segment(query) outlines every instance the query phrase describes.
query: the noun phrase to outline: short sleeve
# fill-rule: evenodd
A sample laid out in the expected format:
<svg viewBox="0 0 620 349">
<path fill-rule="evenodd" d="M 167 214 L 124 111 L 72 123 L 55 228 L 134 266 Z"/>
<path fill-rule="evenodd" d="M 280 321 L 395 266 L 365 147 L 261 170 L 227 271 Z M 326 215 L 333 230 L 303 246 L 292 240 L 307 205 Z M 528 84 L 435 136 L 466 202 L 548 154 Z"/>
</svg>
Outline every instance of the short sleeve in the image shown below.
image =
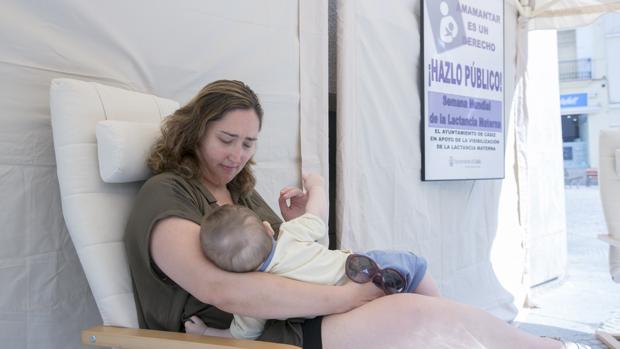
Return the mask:
<svg viewBox="0 0 620 349">
<path fill-rule="evenodd" d="M 152 229 L 157 222 L 162 219 L 173 216 L 186 219 L 199 224 L 201 217 L 201 207 L 195 199 L 188 187 L 181 179 L 166 174 L 162 174 L 151 178 L 145 183 L 138 194 L 126 228 L 126 239 L 134 239 L 136 251 L 129 251 L 140 254 L 145 260 L 150 260 L 149 255 L 149 246 L 150 236 Z M 131 246 L 130 241 L 125 241 Z"/>
<path fill-rule="evenodd" d="M 284 234 L 287 234 L 287 238 L 291 238 L 303 242 L 314 242 L 323 240 L 327 234 L 327 228 L 322 219 L 315 215 L 307 213 L 303 215 L 287 222 L 283 223 L 281 228 Z"/>
<path fill-rule="evenodd" d="M 193 183 L 177 176 L 167 174 L 163 174 L 153 178 L 145 183 L 137 198 L 132 215 L 143 223 L 151 222 L 171 216 L 175 216 L 189 220 L 199 224 L 202 217 L 208 209 L 209 205 L 208 201 Z"/>
<path fill-rule="evenodd" d="M 149 179 L 142 187 L 137 196 L 125 230 L 125 246 L 127 253 L 127 257 L 134 285 L 134 291 L 139 315 L 139 319 L 141 327 L 156 329 L 177 330 L 180 325 L 179 319 L 184 310 L 189 295 L 177 286 L 163 274 L 151 259 L 149 246 L 152 229 L 159 220 L 174 216 L 185 219 L 199 224 L 204 211 L 209 208 L 209 201 L 192 182 L 176 175 L 167 173 L 157 175 Z"/>
</svg>

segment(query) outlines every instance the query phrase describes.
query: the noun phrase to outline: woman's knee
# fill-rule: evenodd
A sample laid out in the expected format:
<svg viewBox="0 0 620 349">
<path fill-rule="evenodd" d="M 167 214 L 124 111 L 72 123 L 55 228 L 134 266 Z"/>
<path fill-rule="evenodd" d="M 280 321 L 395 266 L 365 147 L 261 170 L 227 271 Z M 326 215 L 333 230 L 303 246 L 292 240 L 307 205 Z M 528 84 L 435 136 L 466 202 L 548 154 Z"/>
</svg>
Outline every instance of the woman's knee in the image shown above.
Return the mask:
<svg viewBox="0 0 620 349">
<path fill-rule="evenodd" d="M 438 298 L 426 296 L 418 294 L 399 294 L 381 298 L 382 302 L 375 304 L 389 310 L 393 317 L 404 317 L 409 320 L 410 320 L 412 316 L 418 316 L 422 315 L 428 319 L 428 317 L 438 313 L 439 309 L 445 306 L 445 300 L 438 301 Z"/>
<path fill-rule="evenodd" d="M 416 328 L 428 330 L 429 320 L 441 313 L 441 304 L 434 301 L 434 298 L 415 294 L 400 294 L 382 297 L 346 313 L 333 315 L 324 318 L 322 327 L 324 348 L 338 348 L 345 343 L 349 346 L 353 345 L 358 348 L 371 348 L 381 344 L 381 340 L 385 340 L 386 335 L 396 343 L 405 342 L 411 343 L 420 342 L 421 338 L 416 338 L 420 331 L 415 331 Z"/>
</svg>

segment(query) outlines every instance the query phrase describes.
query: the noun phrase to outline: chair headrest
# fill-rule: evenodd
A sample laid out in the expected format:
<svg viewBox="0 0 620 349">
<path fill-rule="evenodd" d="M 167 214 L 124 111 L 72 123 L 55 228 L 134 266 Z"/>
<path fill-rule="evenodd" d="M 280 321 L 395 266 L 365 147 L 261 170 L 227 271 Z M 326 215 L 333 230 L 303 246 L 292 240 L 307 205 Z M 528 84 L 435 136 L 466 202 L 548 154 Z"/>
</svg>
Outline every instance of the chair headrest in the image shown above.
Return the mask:
<svg viewBox="0 0 620 349">
<path fill-rule="evenodd" d="M 136 122 L 113 120 L 103 120 L 96 123 L 96 132 L 99 166 L 100 176 L 105 183 L 125 183 L 146 180 L 151 174 L 146 164 L 146 160 L 152 146 L 161 133 L 159 123 Z"/>
</svg>

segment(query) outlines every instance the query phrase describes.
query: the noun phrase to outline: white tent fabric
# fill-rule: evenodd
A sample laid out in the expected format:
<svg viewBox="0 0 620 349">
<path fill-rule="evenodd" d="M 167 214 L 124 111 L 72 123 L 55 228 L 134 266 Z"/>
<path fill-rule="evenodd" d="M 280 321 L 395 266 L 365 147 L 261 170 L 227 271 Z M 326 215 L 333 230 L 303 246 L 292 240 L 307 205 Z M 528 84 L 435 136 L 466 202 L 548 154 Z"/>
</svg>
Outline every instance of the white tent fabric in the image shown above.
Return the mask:
<svg viewBox="0 0 620 349">
<path fill-rule="evenodd" d="M 440 283 L 442 291 L 446 296 L 484 308 L 505 319 L 514 318 L 513 294 L 519 293 L 524 255 L 520 245 L 523 238 L 516 205 L 518 200 L 514 170 L 514 147 L 506 146 L 506 180 L 435 182 L 421 182 L 420 117 L 420 14 L 420 0 L 394 2 L 389 5 L 374 1 L 341 1 L 338 5 L 338 138 L 337 161 L 337 222 L 341 245 L 356 250 L 391 248 L 411 250 L 429 259 L 429 271 Z M 514 118 L 512 106 L 514 67 L 510 62 L 515 55 L 516 11 L 507 7 L 506 12 L 506 77 L 506 106 L 507 124 Z M 505 290 L 511 284 L 513 295 Z M 500 284 L 497 274 L 503 279 Z"/>
<path fill-rule="evenodd" d="M 527 20 L 522 17 L 519 22 L 517 38 L 520 47 L 517 51 L 517 66 L 516 73 L 518 89 L 516 95 L 522 98 L 520 107 L 515 116 L 516 148 L 516 174 L 518 190 L 520 222 L 525 231 L 524 245 L 526 246 L 526 267 L 524 281 L 525 286 L 536 285 L 563 275 L 565 271 L 566 259 L 566 220 L 565 216 L 562 141 L 559 103 L 549 103 L 558 100 L 559 93 L 558 70 L 548 68 L 557 64 L 556 33 L 550 30 L 530 32 L 525 31 Z"/>
<path fill-rule="evenodd" d="M 534 280 L 559 276 L 564 272 L 565 253 L 553 243 L 562 243 L 565 233 L 561 149 L 559 118 L 546 116 L 559 115 L 559 107 L 547 102 L 558 98 L 557 78 L 537 71 L 529 77 L 527 71 L 555 63 L 554 56 L 546 54 L 548 46 L 555 44 L 555 37 L 543 37 L 538 45 L 545 49 L 531 61 L 527 60 L 528 36 L 524 20 L 518 28 L 515 6 L 505 6 L 505 97 L 506 133 L 505 180 L 421 182 L 420 115 L 420 59 L 420 0 L 399 1 L 388 6 L 372 1 L 354 1 L 340 0 L 338 10 L 338 87 L 337 222 L 341 245 L 358 250 L 377 248 L 409 249 L 428 258 L 430 272 L 439 282 L 443 293 L 447 296 L 485 309 L 508 321 L 516 315 L 515 305 L 522 306 L 526 289 Z M 538 86 L 534 93 L 529 86 Z"/>
<path fill-rule="evenodd" d="M 546 280 L 553 274 L 553 270 L 563 265 L 566 261 L 566 252 L 562 250 L 555 260 L 550 263 L 542 258 L 548 254 L 544 249 L 545 245 L 564 245 L 566 238 L 557 233 L 563 229 L 564 211 L 557 209 L 563 205 L 563 192 L 552 195 L 554 191 L 541 180 L 541 175 L 548 176 L 547 169 L 551 166 L 557 171 L 560 167 L 559 160 L 551 155 L 549 149 L 545 144 L 550 145 L 549 134 L 541 130 L 558 130 L 557 126 L 552 128 L 552 120 L 543 116 L 558 115 L 557 104 L 548 103 L 543 96 L 553 97 L 558 95 L 557 86 L 550 85 L 548 81 L 557 81 L 557 76 L 550 76 L 549 70 L 530 71 L 526 68 L 523 75 L 524 84 L 530 84 L 525 89 L 528 99 L 524 104 L 524 111 L 518 115 L 517 133 L 523 139 L 516 144 L 520 158 L 517 177 L 520 178 L 520 198 L 527 198 L 531 190 L 538 193 L 539 200 L 524 200 L 533 205 L 522 212 L 522 216 L 527 218 L 524 224 L 528 232 L 528 276 L 532 285 Z M 590 24 L 606 13 L 620 12 L 620 0 L 513 0 L 520 14 L 519 38 L 525 38 L 527 30 L 549 29 L 553 30 L 570 29 Z M 517 65 L 549 59 L 550 53 L 555 52 L 543 44 L 528 51 L 518 49 Z M 556 219 L 551 219 L 540 208 L 541 201 L 556 214 Z M 609 258 L 611 268 L 620 261 L 620 256 L 616 255 Z M 530 117 L 538 114 L 544 117 Z M 555 162 L 552 166 L 548 161 Z M 550 78 L 545 80 L 542 76 Z"/>
<path fill-rule="evenodd" d="M 519 11 L 522 16 L 531 19 L 528 23 L 528 30 L 545 29 L 564 29 L 573 28 L 589 24 L 605 13 L 616 11 L 620 11 L 620 1 L 616 0 L 517 0 L 513 0 Z"/>
<path fill-rule="evenodd" d="M 0 340 L 6 348 L 81 348 L 78 330 L 101 322 L 62 217 L 51 135 L 48 94 L 51 78 L 67 77 L 96 82 L 161 96 L 183 103 L 207 82 L 222 78 L 244 80 L 258 93 L 266 114 L 256 159 L 257 163 L 258 189 L 273 207 L 277 207 L 277 193 L 283 185 L 297 185 L 301 168 L 318 170 L 327 175 L 327 115 L 327 1 L 254 0 L 165 2 L 140 0 L 136 1 L 87 2 L 68 0 L 50 2 L 10 0 L 2 2 L 0 13 L 0 162 L 0 282 Z"/>
</svg>

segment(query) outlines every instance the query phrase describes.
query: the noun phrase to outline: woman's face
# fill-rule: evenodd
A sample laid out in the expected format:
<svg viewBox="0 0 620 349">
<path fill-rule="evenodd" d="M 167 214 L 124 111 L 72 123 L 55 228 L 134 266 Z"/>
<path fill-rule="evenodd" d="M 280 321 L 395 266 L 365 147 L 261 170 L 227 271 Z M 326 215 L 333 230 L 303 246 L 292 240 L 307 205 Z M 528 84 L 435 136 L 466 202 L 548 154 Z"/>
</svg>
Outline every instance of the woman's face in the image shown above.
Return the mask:
<svg viewBox="0 0 620 349">
<path fill-rule="evenodd" d="M 230 182 L 243 168 L 255 153 L 259 127 L 259 118 L 253 109 L 238 110 L 228 111 L 221 119 L 210 123 L 201 139 L 198 150 L 201 169 L 205 180 L 216 186 L 223 186 Z"/>
</svg>

